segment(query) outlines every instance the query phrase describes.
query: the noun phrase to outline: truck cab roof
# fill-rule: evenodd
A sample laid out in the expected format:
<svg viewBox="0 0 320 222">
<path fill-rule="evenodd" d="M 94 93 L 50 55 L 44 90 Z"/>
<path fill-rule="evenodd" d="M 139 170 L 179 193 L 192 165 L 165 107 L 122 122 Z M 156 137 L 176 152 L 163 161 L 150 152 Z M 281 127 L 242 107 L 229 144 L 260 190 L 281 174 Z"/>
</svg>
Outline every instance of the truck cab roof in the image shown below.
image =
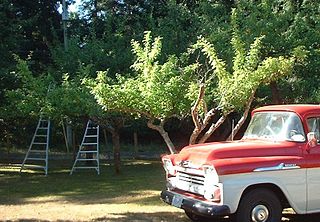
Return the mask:
<svg viewBox="0 0 320 222">
<path fill-rule="evenodd" d="M 310 104 L 291 104 L 289 105 L 274 105 L 261 107 L 254 110 L 253 110 L 252 114 L 256 113 L 256 112 L 275 111 L 289 111 L 297 113 L 297 114 L 303 118 L 304 116 L 309 114 L 318 113 L 320 114 L 320 105 Z"/>
</svg>

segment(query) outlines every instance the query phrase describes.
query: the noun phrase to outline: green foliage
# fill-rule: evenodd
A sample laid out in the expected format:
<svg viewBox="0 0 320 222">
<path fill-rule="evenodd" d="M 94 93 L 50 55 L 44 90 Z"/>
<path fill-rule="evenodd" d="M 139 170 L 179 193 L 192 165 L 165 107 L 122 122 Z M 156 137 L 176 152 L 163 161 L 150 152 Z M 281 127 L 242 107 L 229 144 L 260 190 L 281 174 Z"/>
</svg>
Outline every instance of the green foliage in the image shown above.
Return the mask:
<svg viewBox="0 0 320 222">
<path fill-rule="evenodd" d="M 122 112 L 140 116 L 144 116 L 148 118 L 165 119 L 174 116 L 183 116 L 189 113 L 192 101 L 186 96 L 189 91 L 189 87 L 191 79 L 191 75 L 195 68 L 195 65 L 182 68 L 180 67 L 178 58 L 171 56 L 165 63 L 160 64 L 157 59 L 160 54 L 161 46 L 161 40 L 159 37 L 152 40 L 150 32 L 146 32 L 144 39 L 142 44 L 136 41 L 132 41 L 132 49 L 136 59 L 132 67 L 135 72 L 136 76 L 130 77 L 117 76 L 116 81 L 107 77 L 106 72 L 99 72 L 96 82 L 91 81 L 91 89 L 99 104 L 103 106 L 105 110 L 110 110 Z"/>
<path fill-rule="evenodd" d="M 32 4 L 27 1 L 15 1 L 3 0 L 0 4 L 0 38 L 2 42 L 0 46 L 0 95 L 1 117 L 12 118 L 36 116 L 45 113 L 55 118 L 64 118 L 76 120 L 85 116 L 98 116 L 102 114 L 93 97 L 81 83 L 81 79 L 85 77 L 95 78 L 98 70 L 109 70 L 104 72 L 100 72 L 96 82 L 91 85 L 101 96 L 96 96 L 106 110 L 116 110 L 161 119 L 174 115 L 182 116 L 188 114 L 190 105 L 197 97 L 199 87 L 192 74 L 198 65 L 187 65 L 196 60 L 204 64 L 198 73 L 206 83 L 206 101 L 209 106 L 214 102 L 223 110 L 242 109 L 251 92 L 261 85 L 256 97 L 264 97 L 257 103 L 271 103 L 271 94 L 270 87 L 266 86 L 270 81 L 276 81 L 283 103 L 319 102 L 319 90 L 320 54 L 319 50 L 320 28 L 319 2 L 307 0 L 298 1 L 292 0 L 279 1 L 275 0 L 250 0 L 228 1 L 217 0 L 181 1 L 136 1 L 86 0 L 81 3 L 80 11 L 72 14 L 68 23 L 68 52 L 62 46 L 62 35 L 61 16 L 57 10 L 59 1 L 39 1 Z M 197 54 L 179 56 L 195 41 L 200 34 L 203 38 L 193 47 L 201 49 L 208 59 L 213 72 L 207 69 L 202 57 L 196 58 Z M 143 36 L 144 30 L 151 30 L 154 36 L 162 36 L 152 41 L 150 33 Z M 28 61 L 14 61 L 14 54 Z M 144 39 L 141 43 L 130 39 Z M 292 75 L 285 75 L 293 68 Z M 294 57 L 296 63 L 292 68 Z"/>
<path fill-rule="evenodd" d="M 87 118 L 99 115 L 100 107 L 96 103 L 94 97 L 90 93 L 88 89 L 82 85 L 80 79 L 70 79 L 66 73 L 63 77 L 63 80 L 60 86 L 56 86 L 51 92 L 48 97 L 51 106 L 54 110 L 51 116 L 55 119 L 66 119 L 70 121 L 75 122 L 82 118 Z"/>
<path fill-rule="evenodd" d="M 194 17 L 198 18 L 200 20 L 198 24 L 199 29 L 196 33 L 198 37 L 200 35 L 204 37 L 214 45 L 218 54 L 220 58 L 223 58 L 227 63 L 227 67 L 231 63 L 232 57 L 230 57 L 232 50 L 230 46 L 230 38 L 232 35 L 232 27 L 230 21 L 231 7 L 236 7 L 230 3 L 233 1 L 221 1 L 217 0 L 215 1 L 199 1 L 199 7 L 196 9 Z M 192 43 L 196 42 L 196 39 L 192 42 Z"/>
<path fill-rule="evenodd" d="M 319 76 L 319 53 L 316 52 L 319 47 L 319 40 L 320 36 L 319 30 L 320 26 L 320 17 L 319 4 L 313 1 L 305 0 L 299 2 L 292 0 L 281 1 L 269 0 L 249 1 L 241 0 L 236 4 L 237 12 L 236 16 L 237 20 L 242 22 L 239 26 L 242 41 L 252 42 L 254 37 L 264 35 L 264 48 L 261 52 L 263 57 L 282 55 L 288 56 L 298 47 L 303 46 L 309 51 L 308 56 L 302 63 L 294 65 L 294 75 L 290 77 L 281 80 L 277 82 L 283 102 L 288 103 L 304 103 L 309 102 L 319 85 L 319 81 L 314 76 Z M 270 91 L 266 87 L 262 96 L 266 97 L 270 97 Z M 265 101 L 265 103 L 270 103 L 270 101 Z"/>
<path fill-rule="evenodd" d="M 165 59 L 169 55 L 178 55 L 186 51 L 190 44 L 196 41 L 199 30 L 202 26 L 200 22 L 199 16 L 197 16 L 195 10 L 197 7 L 191 9 L 183 4 L 178 4 L 177 1 L 167 1 L 166 4 L 162 4 L 162 6 L 158 6 L 158 9 L 154 9 L 154 11 L 150 17 L 150 22 L 151 24 L 149 30 L 152 30 L 153 34 L 159 36 L 163 38 L 162 54 L 161 59 Z M 154 15 L 156 12 L 159 16 L 155 17 Z"/>
<path fill-rule="evenodd" d="M 2 41 L 0 48 L 0 56 L 5 59 L 0 62 L 0 66 L 9 67 L 11 68 L 14 61 L 12 54 L 16 54 L 23 59 L 30 57 L 31 64 L 30 65 L 30 70 L 38 72 L 42 72 L 50 62 L 51 59 L 48 46 L 59 40 L 59 31 L 61 34 L 60 15 L 58 11 L 58 1 L 38 1 L 34 2 L 24 1 L 11 1 L 5 0 L 0 2 L 0 36 Z"/>
<path fill-rule="evenodd" d="M 86 117 L 102 115 L 101 108 L 99 107 L 89 89 L 81 84 L 81 80 L 89 71 L 89 67 L 82 67 L 78 74 L 79 78 L 70 79 L 68 74 L 64 75 L 61 84 L 54 82 L 53 78 L 49 75 L 43 75 L 38 77 L 34 77 L 28 66 L 27 61 L 17 58 L 17 72 L 15 73 L 21 82 L 21 87 L 14 90 L 8 90 L 6 94 L 9 104 L 2 112 L 7 119 L 21 117 L 29 118 L 31 116 L 38 118 L 41 116 L 45 116 L 57 120 L 66 119 L 70 121 Z M 12 112 L 13 108 L 17 112 Z"/>
<path fill-rule="evenodd" d="M 6 95 L 9 105 L 4 107 L 3 108 L 2 113 L 7 119 L 19 117 L 38 116 L 42 113 L 45 114 L 49 114 L 51 109 L 49 104 L 47 100 L 47 96 L 49 89 L 50 84 L 52 81 L 52 77 L 49 75 L 44 75 L 37 77 L 33 76 L 26 61 L 16 57 L 17 63 L 16 72 L 12 72 L 13 76 L 14 74 L 20 80 L 22 87 L 17 89 L 11 90 L 6 91 Z M 12 112 L 13 109 L 16 112 Z"/>
<path fill-rule="evenodd" d="M 251 45 L 247 53 L 243 43 L 240 39 L 237 33 L 236 27 L 231 41 L 234 51 L 235 56 L 234 56 L 232 73 L 227 71 L 226 63 L 218 57 L 213 45 L 203 38 L 200 38 L 194 46 L 194 49 L 199 49 L 208 57 L 209 63 L 212 66 L 213 70 L 211 74 L 217 77 L 217 86 L 213 89 L 216 96 L 217 107 L 221 109 L 225 114 L 235 109 L 237 110 L 241 110 L 245 108 L 247 102 L 261 84 L 267 84 L 291 73 L 295 62 L 295 57 L 285 58 L 281 56 L 276 58 L 268 57 L 262 60 L 260 56 L 262 47 L 262 41 L 263 37 L 257 38 L 255 40 Z M 298 54 L 301 56 L 303 55 L 301 49 Z"/>
<path fill-rule="evenodd" d="M 15 4 L 10 4 L 10 0 L 3 0 L 0 4 L 0 37 L 1 41 L 0 48 L 0 65 L 1 69 L 9 68 L 8 69 L 12 68 L 12 63 L 13 59 L 12 52 L 17 52 L 22 38 L 22 31 L 20 27 L 24 23 L 18 18 L 13 18 L 9 16 L 13 14 L 18 10 Z"/>
<path fill-rule="evenodd" d="M 72 79 L 77 77 L 79 75 L 79 71 L 83 66 L 90 67 L 87 74 L 92 77 L 95 77 L 98 70 L 105 70 L 109 69 L 113 76 L 117 73 L 128 71 L 132 60 L 132 55 L 128 46 L 130 41 L 126 42 L 127 40 L 119 36 L 114 36 L 110 35 L 99 39 L 93 36 L 88 36 L 84 41 L 77 37 L 70 38 L 68 42 L 68 49 L 67 51 L 61 46 L 52 47 L 51 51 L 54 65 L 51 69 L 55 72 L 56 79 L 61 79 L 61 77 L 64 73 L 68 73 Z"/>
</svg>

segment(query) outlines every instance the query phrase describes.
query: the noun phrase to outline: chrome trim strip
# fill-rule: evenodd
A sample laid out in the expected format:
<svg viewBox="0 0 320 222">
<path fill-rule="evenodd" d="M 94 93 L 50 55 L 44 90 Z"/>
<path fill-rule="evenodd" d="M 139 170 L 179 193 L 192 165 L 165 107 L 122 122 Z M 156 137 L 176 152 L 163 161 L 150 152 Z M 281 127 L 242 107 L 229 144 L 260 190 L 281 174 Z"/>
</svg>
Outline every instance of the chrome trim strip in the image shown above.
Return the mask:
<svg viewBox="0 0 320 222">
<path fill-rule="evenodd" d="M 204 176 L 204 171 L 199 169 L 189 168 L 187 168 L 179 166 L 176 165 L 175 168 L 179 173 L 179 171 L 182 172 L 195 175 L 200 176 Z"/>
<path fill-rule="evenodd" d="M 300 169 L 301 167 L 295 164 L 286 164 L 282 163 L 276 166 L 268 167 L 257 168 L 252 171 L 256 172 L 273 171 L 286 170 L 296 169 Z"/>
</svg>

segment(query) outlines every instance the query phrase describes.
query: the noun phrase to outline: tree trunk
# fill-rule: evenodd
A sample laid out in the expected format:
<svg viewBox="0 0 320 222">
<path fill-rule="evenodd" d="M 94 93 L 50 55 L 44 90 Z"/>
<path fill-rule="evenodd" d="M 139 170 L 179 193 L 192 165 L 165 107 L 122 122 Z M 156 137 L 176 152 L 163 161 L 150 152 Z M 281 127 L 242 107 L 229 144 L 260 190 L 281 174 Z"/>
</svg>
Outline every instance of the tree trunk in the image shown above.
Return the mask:
<svg viewBox="0 0 320 222">
<path fill-rule="evenodd" d="M 150 119 L 147 124 L 149 128 L 153 129 L 154 130 L 158 131 L 164 140 L 171 154 L 177 153 L 177 152 L 174 145 L 171 140 L 168 134 L 164 129 L 164 120 L 161 120 L 160 124 L 158 125 L 153 124 L 154 119 Z"/>
<path fill-rule="evenodd" d="M 114 130 L 112 133 L 113 150 L 114 154 L 114 162 L 115 170 L 116 174 L 120 174 L 121 159 L 120 158 L 120 138 L 118 130 Z"/>
<path fill-rule="evenodd" d="M 275 104 L 282 104 L 283 102 L 279 92 L 278 86 L 276 82 L 274 81 L 273 80 L 270 84 L 272 96 L 272 103 Z"/>
<path fill-rule="evenodd" d="M 6 137 L 6 141 L 7 153 L 9 157 L 10 149 L 11 146 L 10 143 L 11 145 L 9 135 L 6 131 L 5 133 Z"/>
<path fill-rule="evenodd" d="M 73 135 L 74 133 L 71 125 L 67 123 L 66 125 L 66 129 L 67 141 L 69 147 L 74 147 Z"/>
<path fill-rule="evenodd" d="M 198 137 L 202 130 L 202 122 L 199 116 L 199 111 L 198 111 L 200 106 L 203 101 L 203 100 L 205 93 L 205 85 L 203 84 L 201 84 L 199 90 L 198 98 L 197 99 L 194 105 L 191 109 L 191 114 L 194 125 L 194 129 L 191 135 L 189 140 L 189 144 L 195 144 Z"/>
<path fill-rule="evenodd" d="M 105 142 L 107 146 L 107 136 L 106 131 L 107 131 L 111 134 L 113 151 L 114 155 L 114 162 L 115 172 L 116 174 L 120 174 L 121 170 L 121 165 L 120 146 L 120 135 L 119 133 L 120 129 L 124 127 L 124 119 L 120 116 L 115 116 L 109 119 L 100 119 L 95 117 L 91 117 L 96 121 L 94 122 L 98 122 L 106 128 L 104 130 Z"/>
<path fill-rule="evenodd" d="M 198 143 L 197 142 L 197 140 L 202 131 L 206 128 L 209 123 L 213 118 L 216 114 L 216 109 L 214 108 L 205 114 L 205 117 L 203 121 L 202 122 L 199 118 L 198 120 L 199 120 L 200 127 L 195 126 L 195 128 L 191 136 L 190 135 L 189 143 L 190 145 Z"/>
<path fill-rule="evenodd" d="M 138 153 L 138 135 L 136 131 L 135 130 L 133 134 L 134 146 L 134 158 L 136 158 Z"/>
<path fill-rule="evenodd" d="M 107 149 L 108 151 L 108 146 L 107 133 L 106 129 L 103 129 L 103 131 L 105 142 L 106 157 L 108 159 L 109 159 L 109 155 Z"/>
<path fill-rule="evenodd" d="M 213 108 L 208 113 L 206 104 L 204 100 L 205 92 L 205 84 L 200 84 L 199 92 L 197 100 L 193 107 L 191 109 L 191 114 L 193 122 L 195 127 L 189 139 L 189 144 L 191 145 L 197 143 L 197 140 L 202 131 L 206 128 L 209 123 L 216 114 L 217 109 Z M 203 112 L 204 114 L 204 119 L 200 118 L 198 109 L 199 110 L 201 106 L 202 105 Z"/>
<path fill-rule="evenodd" d="M 70 150 L 69 147 L 67 136 L 66 130 L 63 119 L 61 123 L 62 125 L 63 132 L 66 148 L 68 154 Z"/>
<path fill-rule="evenodd" d="M 72 130 L 72 138 L 73 144 L 72 142 L 73 152 L 73 157 L 74 161 L 75 161 L 78 151 L 77 146 L 76 148 L 76 143 L 75 139 L 76 141 L 75 137 L 76 139 L 75 132 L 76 131 Z"/>
<path fill-rule="evenodd" d="M 212 123 L 211 127 L 207 130 L 207 131 L 202 137 L 199 141 L 199 143 L 203 143 L 207 141 L 209 138 L 221 124 L 225 121 L 227 116 L 230 113 L 226 114 L 220 117 L 220 118 L 216 123 Z"/>
<path fill-rule="evenodd" d="M 189 145 L 191 145 L 196 144 L 197 138 L 198 138 L 201 131 L 199 129 L 195 128 L 192 133 L 189 139 Z"/>
<path fill-rule="evenodd" d="M 255 92 L 253 92 L 251 96 L 247 102 L 245 109 L 245 110 L 242 117 L 241 118 L 238 122 L 237 124 L 232 131 L 227 140 L 233 140 L 233 136 L 235 136 L 239 131 L 246 120 L 248 116 L 251 106 L 252 103 L 254 99 Z"/>
</svg>

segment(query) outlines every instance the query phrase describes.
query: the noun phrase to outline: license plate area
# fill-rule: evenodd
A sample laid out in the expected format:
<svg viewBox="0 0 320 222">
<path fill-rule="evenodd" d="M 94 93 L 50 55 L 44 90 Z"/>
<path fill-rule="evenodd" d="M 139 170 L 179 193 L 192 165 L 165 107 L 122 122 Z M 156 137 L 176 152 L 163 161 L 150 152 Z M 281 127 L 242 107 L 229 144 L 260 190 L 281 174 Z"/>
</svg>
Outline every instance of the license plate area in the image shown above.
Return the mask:
<svg viewBox="0 0 320 222">
<path fill-rule="evenodd" d="M 183 201 L 183 200 L 182 196 L 176 194 L 175 196 L 174 194 L 171 205 L 176 207 L 181 208 Z"/>
</svg>

